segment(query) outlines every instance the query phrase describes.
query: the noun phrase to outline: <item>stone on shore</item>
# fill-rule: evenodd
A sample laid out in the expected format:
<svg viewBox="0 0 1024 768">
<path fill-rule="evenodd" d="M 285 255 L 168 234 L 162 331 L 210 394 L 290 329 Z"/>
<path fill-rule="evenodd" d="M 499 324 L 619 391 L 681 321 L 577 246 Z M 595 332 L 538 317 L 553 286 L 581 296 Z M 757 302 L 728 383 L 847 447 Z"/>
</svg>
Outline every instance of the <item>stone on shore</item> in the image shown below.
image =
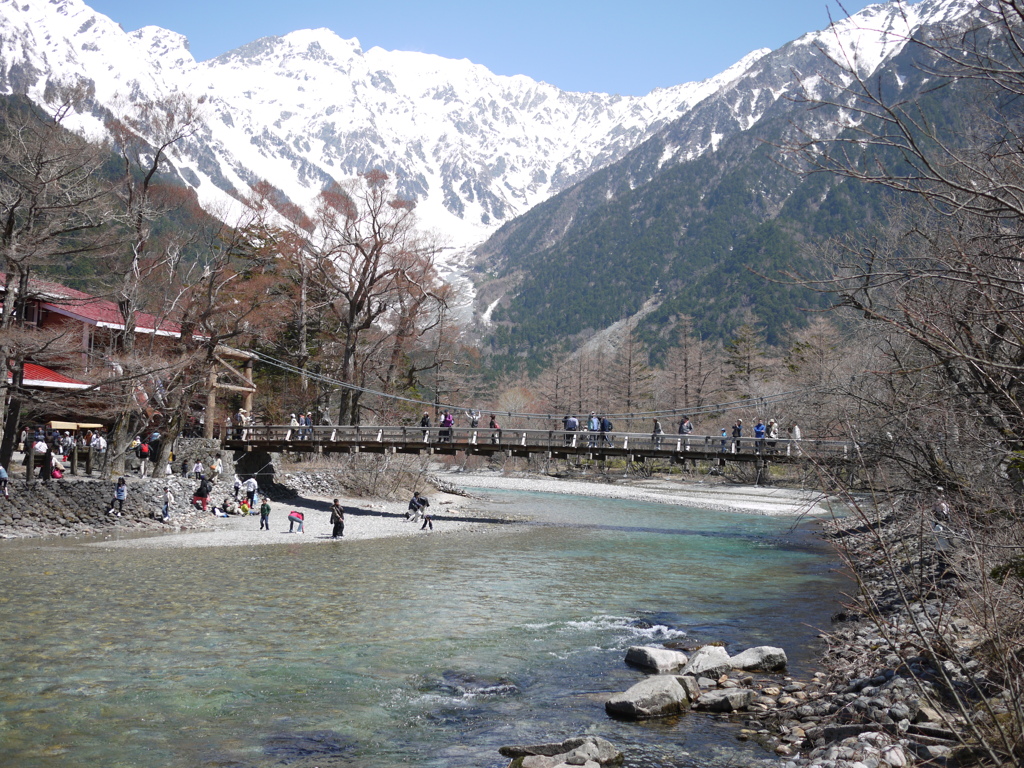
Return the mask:
<svg viewBox="0 0 1024 768">
<path fill-rule="evenodd" d="M 758 670 L 768 672 L 777 672 L 785 670 L 788 660 L 784 649 L 770 646 L 758 646 L 739 653 L 729 659 L 731 665 L 734 669 L 748 671 Z"/>
<path fill-rule="evenodd" d="M 612 743 L 603 738 L 595 736 L 569 738 L 563 742 L 532 745 L 503 746 L 499 750 L 499 754 L 513 759 L 509 768 L 556 768 L 563 765 L 578 766 L 609 766 L 621 763 L 624 755 Z"/>
<path fill-rule="evenodd" d="M 682 674 L 699 677 L 717 678 L 733 669 L 727 650 L 720 646 L 703 646 L 691 656 L 688 662 L 682 670 Z"/>
<path fill-rule="evenodd" d="M 669 675 L 654 675 L 646 678 L 622 693 L 613 696 L 605 702 L 606 712 L 612 716 L 630 719 L 645 719 L 673 715 L 689 709 L 690 703 L 685 690 L 676 677 Z"/>
<path fill-rule="evenodd" d="M 714 690 L 703 693 L 695 704 L 695 708 L 705 711 L 714 712 L 730 712 L 745 709 L 754 702 L 756 694 L 751 689 L 735 688 Z"/>
<path fill-rule="evenodd" d="M 688 660 L 687 656 L 683 652 L 656 646 L 632 646 L 627 651 L 625 658 L 626 663 L 663 673 L 673 672 L 686 664 Z"/>
</svg>

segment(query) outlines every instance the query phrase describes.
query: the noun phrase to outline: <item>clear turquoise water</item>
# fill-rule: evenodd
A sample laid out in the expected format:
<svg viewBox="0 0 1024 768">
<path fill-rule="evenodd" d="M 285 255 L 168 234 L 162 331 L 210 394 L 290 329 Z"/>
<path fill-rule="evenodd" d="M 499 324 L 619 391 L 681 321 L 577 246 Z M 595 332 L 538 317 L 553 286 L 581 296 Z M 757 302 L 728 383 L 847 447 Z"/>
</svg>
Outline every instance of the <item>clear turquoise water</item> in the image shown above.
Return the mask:
<svg viewBox="0 0 1024 768">
<path fill-rule="evenodd" d="M 0 565 L 5 585 L 0 605 L 0 764 L 26 768 L 60 766 L 232 766 L 503 766 L 498 746 L 597 732 L 620 746 L 634 766 L 745 765 L 768 754 L 734 740 L 736 726 L 695 714 L 638 724 L 608 720 L 602 701 L 642 677 L 621 662 L 626 646 L 643 642 L 725 640 L 732 650 L 764 642 L 787 647 L 794 674 L 807 673 L 817 629 L 826 625 L 840 588 L 829 556 L 806 535 L 789 531 L 793 520 L 711 512 L 664 505 L 494 491 L 492 507 L 534 515 L 541 524 L 483 532 L 312 546 L 291 545 L 187 550 L 107 550 L 72 541 L 2 543 Z"/>
</svg>

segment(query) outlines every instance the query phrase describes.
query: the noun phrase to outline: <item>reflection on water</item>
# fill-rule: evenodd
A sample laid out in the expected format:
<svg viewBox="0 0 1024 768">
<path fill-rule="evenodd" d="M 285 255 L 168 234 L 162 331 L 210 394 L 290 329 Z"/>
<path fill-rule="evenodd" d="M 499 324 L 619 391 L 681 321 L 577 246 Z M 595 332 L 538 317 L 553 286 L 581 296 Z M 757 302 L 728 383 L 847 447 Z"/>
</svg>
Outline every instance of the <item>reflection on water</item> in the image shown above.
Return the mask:
<svg viewBox="0 0 1024 768">
<path fill-rule="evenodd" d="M 718 513 L 654 504 L 494 491 L 495 503 L 551 523 L 477 533 L 347 542 L 334 547 L 293 545 L 182 550 L 110 550 L 61 542 L 7 542 L 0 549 L 5 588 L 0 604 L 0 751 L 4 764 L 23 766 L 391 766 L 408 763 L 442 766 L 501 766 L 498 746 L 598 732 L 627 751 L 631 766 L 743 765 L 766 754 L 734 740 L 733 726 L 697 714 L 642 724 L 611 722 L 602 711 L 604 698 L 640 679 L 622 660 L 625 647 L 643 642 L 723 640 L 736 646 L 769 643 L 787 647 L 797 673 L 806 668 L 816 627 L 825 625 L 837 590 L 829 559 L 806 539 L 787 535 L 791 520 Z"/>
</svg>

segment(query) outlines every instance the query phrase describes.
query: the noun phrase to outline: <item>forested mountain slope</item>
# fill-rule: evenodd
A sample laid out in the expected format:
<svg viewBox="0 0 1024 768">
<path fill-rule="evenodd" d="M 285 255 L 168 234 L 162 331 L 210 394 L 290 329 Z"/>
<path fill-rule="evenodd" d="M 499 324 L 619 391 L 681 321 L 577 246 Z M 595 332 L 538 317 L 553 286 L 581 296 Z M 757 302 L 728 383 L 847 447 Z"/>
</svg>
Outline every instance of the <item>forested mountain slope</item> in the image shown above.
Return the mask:
<svg viewBox="0 0 1024 768">
<path fill-rule="evenodd" d="M 809 136 L 835 136 L 850 128 L 850 116 L 839 107 L 849 100 L 843 89 L 856 87 L 835 49 L 819 37 L 802 38 L 768 55 L 730 87 L 709 98 L 624 158 L 506 225 L 478 249 L 479 309 L 493 305 L 486 345 L 498 367 L 513 369 L 526 360 L 535 368 L 594 333 L 634 313 L 653 298 L 658 308 L 646 315 L 640 329 L 655 354 L 673 341 L 675 320 L 683 314 L 693 316 L 695 329 L 705 337 L 726 339 L 744 322 L 760 327 L 769 343 L 782 342 L 789 330 L 806 323 L 808 309 L 822 306 L 822 297 L 789 281 L 787 273 L 815 274 L 818 267 L 806 244 L 868 227 L 882 219 L 891 200 L 887 191 L 808 172 L 803 160 L 786 149 Z M 949 119 L 970 96 L 970 83 L 929 94 L 928 49 L 904 40 L 871 66 L 853 66 L 865 82 L 889 95 L 911 100 L 928 93 L 921 105 L 935 119 Z M 925 40 L 968 24 L 962 4 L 933 3 L 931 16 L 922 2 L 915 35 Z M 697 154 L 692 147 L 710 144 L 714 149 Z"/>
</svg>

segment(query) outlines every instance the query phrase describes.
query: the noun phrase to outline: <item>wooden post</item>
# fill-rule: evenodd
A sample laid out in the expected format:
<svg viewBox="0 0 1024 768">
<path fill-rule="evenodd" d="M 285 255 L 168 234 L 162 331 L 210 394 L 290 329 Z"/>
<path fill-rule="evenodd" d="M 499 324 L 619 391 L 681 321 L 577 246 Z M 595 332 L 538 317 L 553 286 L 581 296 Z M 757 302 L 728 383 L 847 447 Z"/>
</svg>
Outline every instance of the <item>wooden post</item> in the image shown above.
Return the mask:
<svg viewBox="0 0 1024 768">
<path fill-rule="evenodd" d="M 78 454 L 79 448 L 78 446 L 74 446 L 71 451 L 70 458 L 70 470 L 72 475 L 78 475 Z"/>
<path fill-rule="evenodd" d="M 26 479 L 28 484 L 30 485 L 34 483 L 34 460 L 35 456 L 34 445 L 34 441 L 29 441 L 29 448 L 26 454 Z"/>
<path fill-rule="evenodd" d="M 207 400 L 204 428 L 204 438 L 211 439 L 214 437 L 214 426 L 217 418 L 216 405 L 217 374 L 212 365 L 209 374 Z M 222 440 L 226 439 L 226 435 L 222 435 Z"/>
<path fill-rule="evenodd" d="M 254 363 L 253 359 L 249 358 L 244 362 L 244 377 L 249 386 L 255 388 L 253 380 L 253 369 Z M 243 399 L 243 406 L 247 414 L 251 417 L 253 410 L 253 399 L 254 393 L 252 391 L 245 393 Z"/>
<path fill-rule="evenodd" d="M 94 451 L 91 445 L 87 447 L 86 460 L 86 474 L 91 476 L 93 471 L 93 467 Z"/>
</svg>

